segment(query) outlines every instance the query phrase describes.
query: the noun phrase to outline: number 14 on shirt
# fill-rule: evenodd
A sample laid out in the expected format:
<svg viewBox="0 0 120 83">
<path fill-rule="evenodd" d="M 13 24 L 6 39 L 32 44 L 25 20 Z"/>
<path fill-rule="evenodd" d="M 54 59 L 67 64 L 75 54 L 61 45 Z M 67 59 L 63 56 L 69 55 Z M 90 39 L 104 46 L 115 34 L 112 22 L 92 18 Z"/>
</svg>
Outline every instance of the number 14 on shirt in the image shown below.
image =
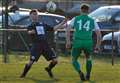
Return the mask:
<svg viewBox="0 0 120 83">
<path fill-rule="evenodd" d="M 76 22 L 79 23 L 79 30 L 82 30 L 82 28 L 86 30 L 87 31 L 89 31 L 90 27 L 90 21 L 89 20 L 87 21 L 83 24 L 83 22 L 84 21 L 80 20 Z"/>
</svg>

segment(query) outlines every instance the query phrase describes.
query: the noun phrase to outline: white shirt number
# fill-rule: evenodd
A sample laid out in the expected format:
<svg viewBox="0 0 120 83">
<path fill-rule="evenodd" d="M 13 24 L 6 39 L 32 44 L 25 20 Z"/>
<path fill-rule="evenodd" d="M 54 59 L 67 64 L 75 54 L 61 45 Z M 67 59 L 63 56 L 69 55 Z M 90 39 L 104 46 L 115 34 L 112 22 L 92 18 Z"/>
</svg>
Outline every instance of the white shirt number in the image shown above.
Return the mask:
<svg viewBox="0 0 120 83">
<path fill-rule="evenodd" d="M 44 27 L 42 26 L 36 26 L 36 30 L 38 35 L 44 35 L 45 34 L 44 29 Z"/>
<path fill-rule="evenodd" d="M 76 22 L 79 23 L 79 30 L 83 29 L 82 28 L 86 29 L 86 31 L 89 31 L 90 27 L 90 21 L 86 21 L 83 25 L 82 20 Z"/>
</svg>

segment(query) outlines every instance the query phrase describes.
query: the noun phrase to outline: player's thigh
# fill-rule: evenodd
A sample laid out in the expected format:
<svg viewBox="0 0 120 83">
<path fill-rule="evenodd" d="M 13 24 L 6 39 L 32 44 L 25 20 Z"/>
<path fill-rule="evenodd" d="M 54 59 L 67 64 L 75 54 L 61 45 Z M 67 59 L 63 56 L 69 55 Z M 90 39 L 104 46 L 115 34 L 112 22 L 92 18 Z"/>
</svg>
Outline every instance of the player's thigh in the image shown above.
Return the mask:
<svg viewBox="0 0 120 83">
<path fill-rule="evenodd" d="M 33 45 L 32 46 L 30 50 L 31 56 L 30 55 L 30 60 L 37 61 L 38 61 L 39 58 L 42 52 L 42 48 L 39 47 L 39 45 L 35 44 Z"/>
<path fill-rule="evenodd" d="M 84 51 L 86 55 L 90 55 L 92 53 L 93 45 L 93 41 L 85 41 L 84 44 Z"/>
</svg>

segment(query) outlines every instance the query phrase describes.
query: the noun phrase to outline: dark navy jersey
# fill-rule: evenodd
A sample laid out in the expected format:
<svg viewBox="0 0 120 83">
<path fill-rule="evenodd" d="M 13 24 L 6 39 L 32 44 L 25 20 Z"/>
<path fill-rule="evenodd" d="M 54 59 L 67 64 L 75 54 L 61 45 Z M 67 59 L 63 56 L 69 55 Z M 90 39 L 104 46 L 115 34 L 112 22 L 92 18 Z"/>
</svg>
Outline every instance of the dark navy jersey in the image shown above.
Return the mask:
<svg viewBox="0 0 120 83">
<path fill-rule="evenodd" d="M 46 32 L 51 31 L 53 31 L 53 28 L 49 26 L 48 25 L 41 22 L 37 22 L 35 23 L 31 23 L 31 24 L 28 29 L 28 31 L 31 30 L 35 30 L 35 34 L 30 34 L 30 38 L 32 39 L 32 42 L 38 42 L 42 40 L 47 40 L 46 37 L 47 39 L 46 35 L 49 34 Z"/>
<path fill-rule="evenodd" d="M 17 5 L 15 5 L 9 8 L 9 12 L 14 12 L 20 9 L 19 8 Z"/>
</svg>

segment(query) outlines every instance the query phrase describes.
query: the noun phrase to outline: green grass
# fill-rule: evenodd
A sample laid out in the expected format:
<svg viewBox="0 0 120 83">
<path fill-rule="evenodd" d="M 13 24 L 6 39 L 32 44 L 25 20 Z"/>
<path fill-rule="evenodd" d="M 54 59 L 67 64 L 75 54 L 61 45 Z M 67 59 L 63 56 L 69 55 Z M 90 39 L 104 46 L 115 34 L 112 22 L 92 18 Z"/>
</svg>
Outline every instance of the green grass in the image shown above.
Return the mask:
<svg viewBox="0 0 120 83">
<path fill-rule="evenodd" d="M 81 83 L 81 80 L 80 82 L 79 77 L 75 70 L 73 68 L 70 62 L 71 60 L 71 58 L 69 57 L 60 57 L 58 58 L 59 62 L 59 64 L 55 67 L 53 71 L 55 76 L 56 76 L 57 80 L 50 79 L 47 74 L 44 70 L 44 69 L 48 64 L 48 62 L 42 57 L 40 58 L 38 62 L 34 64 L 29 72 L 26 77 L 26 78 L 23 79 L 19 78 L 20 75 L 22 71 L 25 64 L 26 63 L 28 62 L 29 57 L 20 56 L 20 55 L 16 57 L 15 55 L 9 55 L 9 63 L 6 63 L 6 64 L 2 62 L 2 56 L 0 56 L 0 83 Z M 93 65 L 92 73 L 91 77 L 91 81 L 87 82 L 83 82 L 86 83 L 119 83 L 120 81 L 120 58 L 116 58 L 115 60 L 115 64 L 113 67 L 111 64 L 111 58 L 109 57 L 94 57 L 93 62 L 94 62 Z M 85 73 L 85 65 L 82 64 L 85 64 L 85 60 L 82 56 L 79 60 L 81 62 L 82 66 L 82 69 Z"/>
</svg>

